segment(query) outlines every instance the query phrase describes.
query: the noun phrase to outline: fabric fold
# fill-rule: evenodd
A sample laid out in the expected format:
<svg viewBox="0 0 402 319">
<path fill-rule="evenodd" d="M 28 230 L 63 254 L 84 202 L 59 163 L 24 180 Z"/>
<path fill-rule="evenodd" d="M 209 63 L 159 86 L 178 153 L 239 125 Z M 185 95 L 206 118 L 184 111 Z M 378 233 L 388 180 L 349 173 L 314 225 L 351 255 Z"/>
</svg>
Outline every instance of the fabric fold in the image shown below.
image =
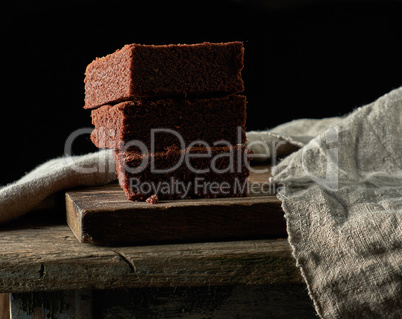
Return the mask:
<svg viewBox="0 0 402 319">
<path fill-rule="evenodd" d="M 54 159 L 44 163 L 24 176 L 19 180 L 0 189 L 0 223 L 3 223 L 27 213 L 44 200 L 46 197 L 59 191 L 80 186 L 94 186 L 108 183 L 116 179 L 114 163 L 112 150 L 101 150 L 101 151 L 79 156 L 66 156 Z"/>
<path fill-rule="evenodd" d="M 307 284 L 310 295 L 321 318 L 402 318 L 401 298 L 402 294 L 402 87 L 383 96 L 373 103 L 360 108 L 313 139 L 300 150 L 286 158 L 273 169 L 274 181 L 283 185 L 278 195 L 282 201 L 287 223 L 288 238 L 293 250 L 293 254 Z"/>
</svg>

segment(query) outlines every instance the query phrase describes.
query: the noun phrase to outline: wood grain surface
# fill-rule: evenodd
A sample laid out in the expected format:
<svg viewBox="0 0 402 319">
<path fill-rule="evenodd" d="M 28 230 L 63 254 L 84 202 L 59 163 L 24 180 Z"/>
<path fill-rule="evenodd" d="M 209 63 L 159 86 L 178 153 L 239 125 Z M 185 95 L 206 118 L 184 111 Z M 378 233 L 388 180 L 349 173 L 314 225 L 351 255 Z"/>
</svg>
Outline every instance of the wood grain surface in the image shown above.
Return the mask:
<svg viewBox="0 0 402 319">
<path fill-rule="evenodd" d="M 89 318 L 102 319 L 136 318 L 193 319 L 236 319 L 240 318 L 267 319 L 297 319 L 316 318 L 313 304 L 308 295 L 305 285 L 301 284 L 293 284 L 261 285 L 252 285 L 189 287 L 144 288 L 99 290 L 83 290 L 55 292 L 13 293 L 11 297 L 11 306 L 12 319 L 46 319 L 50 318 L 65 319 L 85 319 Z"/>
<path fill-rule="evenodd" d="M 292 256 L 290 247 L 286 239 L 215 242 L 160 245 L 111 247 L 79 243 L 67 225 L 35 226 L 30 225 L 28 229 L 21 227 L 0 230 L 0 292 L 19 292 L 82 289 L 91 289 L 155 287 L 190 287 L 220 285 L 302 283 L 302 279 Z"/>
<path fill-rule="evenodd" d="M 18 292 L 52 291 L 84 289 L 152 288 L 171 287 L 199 287 L 237 285 L 262 285 L 302 283 L 302 279 L 291 254 L 291 250 L 287 240 L 282 238 L 272 239 L 245 240 L 209 242 L 118 246 L 94 245 L 79 242 L 66 224 L 64 208 L 60 208 L 31 213 L 9 224 L 0 226 L 0 292 Z M 261 196 L 250 203 L 251 207 L 257 207 L 256 202 L 280 208 L 280 203 L 271 196 Z M 239 219 L 239 223 L 244 223 L 244 211 L 240 209 L 233 209 Z M 157 207 L 173 205 L 173 202 L 160 205 L 145 205 L 150 212 Z M 238 204 L 226 204 L 226 199 L 215 202 L 234 207 Z M 251 199 L 235 198 L 234 202 Z M 128 206 L 137 204 L 124 201 Z M 189 201 L 195 206 L 200 204 Z M 243 208 L 249 207 L 244 203 Z"/>
<path fill-rule="evenodd" d="M 249 186 L 249 196 L 245 197 L 206 199 L 188 199 L 169 201 L 162 201 L 158 204 L 154 205 L 143 202 L 134 202 L 128 201 L 117 183 L 96 187 L 72 190 L 66 193 L 67 222 L 70 227 L 80 242 L 98 244 L 116 245 L 191 242 L 218 240 L 238 240 L 286 237 L 286 228 L 281 203 L 275 196 L 275 185 L 269 182 L 269 167 L 260 166 L 251 172 Z"/>
</svg>

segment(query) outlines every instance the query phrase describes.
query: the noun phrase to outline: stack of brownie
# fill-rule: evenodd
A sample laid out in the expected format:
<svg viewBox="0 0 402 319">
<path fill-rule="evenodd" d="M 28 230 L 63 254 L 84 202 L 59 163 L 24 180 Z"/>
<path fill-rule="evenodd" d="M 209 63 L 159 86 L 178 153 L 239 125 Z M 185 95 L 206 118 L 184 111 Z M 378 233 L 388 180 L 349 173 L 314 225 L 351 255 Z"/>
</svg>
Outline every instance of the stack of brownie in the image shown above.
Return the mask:
<svg viewBox="0 0 402 319">
<path fill-rule="evenodd" d="M 244 90 L 241 74 L 244 50 L 242 42 L 173 45 L 151 45 L 129 44 L 112 54 L 94 60 L 86 69 L 85 88 L 85 109 L 91 109 L 92 122 L 95 127 L 90 138 L 97 147 L 115 149 L 116 174 L 128 200 L 146 200 L 150 198 L 169 199 L 208 197 L 247 196 L 247 181 L 249 173 L 249 155 L 245 145 L 246 97 L 238 94 Z"/>
</svg>

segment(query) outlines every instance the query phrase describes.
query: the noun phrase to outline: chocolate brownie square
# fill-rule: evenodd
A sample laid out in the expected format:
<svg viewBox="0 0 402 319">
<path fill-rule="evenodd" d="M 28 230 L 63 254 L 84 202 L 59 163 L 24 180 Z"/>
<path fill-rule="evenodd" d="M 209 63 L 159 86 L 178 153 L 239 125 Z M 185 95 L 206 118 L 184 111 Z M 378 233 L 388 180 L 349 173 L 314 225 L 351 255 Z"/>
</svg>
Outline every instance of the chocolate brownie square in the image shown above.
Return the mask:
<svg viewBox="0 0 402 319">
<path fill-rule="evenodd" d="M 205 42 L 199 44 L 153 45 L 130 44 L 115 52 L 104 57 L 96 59 L 87 66 L 85 76 L 85 104 L 84 108 L 89 109 L 95 108 L 105 104 L 115 103 L 136 98 L 150 97 L 154 98 L 222 95 L 242 92 L 244 88 L 241 72 L 243 65 L 244 46 L 242 42 L 213 43 Z"/>
<path fill-rule="evenodd" d="M 109 148 L 114 149 L 128 147 L 129 143 L 136 140 L 142 143 L 149 150 L 163 150 L 173 145 L 184 148 L 194 141 L 203 141 L 195 145 L 214 146 L 215 142 L 225 141 L 230 145 L 245 143 L 246 139 L 245 133 L 246 115 L 246 97 L 235 94 L 219 98 L 201 99 L 175 99 L 171 98 L 153 101 L 149 100 L 137 100 L 122 102 L 115 105 L 106 105 L 91 111 L 92 122 L 95 128 L 91 135 L 92 142 L 99 148 Z"/>
<path fill-rule="evenodd" d="M 123 152 L 115 150 L 116 171 L 120 185 L 126 194 L 127 199 L 134 201 L 143 201 L 153 195 L 163 200 L 172 199 L 230 197 L 247 196 L 250 155 L 246 146 L 234 146 L 232 147 L 194 147 L 181 150 L 174 148 L 155 153 Z"/>
</svg>

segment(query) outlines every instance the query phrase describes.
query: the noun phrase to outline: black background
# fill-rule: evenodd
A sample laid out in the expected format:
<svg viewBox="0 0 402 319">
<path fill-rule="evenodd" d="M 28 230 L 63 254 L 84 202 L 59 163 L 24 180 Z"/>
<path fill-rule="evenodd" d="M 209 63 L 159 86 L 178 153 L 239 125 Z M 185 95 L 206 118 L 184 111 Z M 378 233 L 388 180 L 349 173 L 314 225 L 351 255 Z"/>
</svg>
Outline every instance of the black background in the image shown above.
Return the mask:
<svg viewBox="0 0 402 319">
<path fill-rule="evenodd" d="M 65 140 L 76 129 L 91 126 L 90 112 L 82 108 L 84 103 L 84 69 L 94 58 L 108 54 L 128 43 L 160 44 L 175 43 L 218 42 L 239 40 L 245 43 L 245 67 L 243 73 L 248 101 L 248 130 L 262 130 L 298 118 L 318 118 L 342 115 L 374 100 L 381 95 L 402 84 L 402 2 L 398 1 L 252 1 L 222 1 L 178 1 L 112 1 L 95 4 L 87 1 L 49 2 L 45 5 L 21 1 L 17 7 L 2 11 L 9 21 L 3 39 L 3 82 L 1 126 L 2 163 L 0 185 L 6 184 L 19 178 L 39 164 L 49 159 L 63 155 Z M 86 135 L 78 139 L 73 148 L 75 155 L 97 150 Z"/>
</svg>

